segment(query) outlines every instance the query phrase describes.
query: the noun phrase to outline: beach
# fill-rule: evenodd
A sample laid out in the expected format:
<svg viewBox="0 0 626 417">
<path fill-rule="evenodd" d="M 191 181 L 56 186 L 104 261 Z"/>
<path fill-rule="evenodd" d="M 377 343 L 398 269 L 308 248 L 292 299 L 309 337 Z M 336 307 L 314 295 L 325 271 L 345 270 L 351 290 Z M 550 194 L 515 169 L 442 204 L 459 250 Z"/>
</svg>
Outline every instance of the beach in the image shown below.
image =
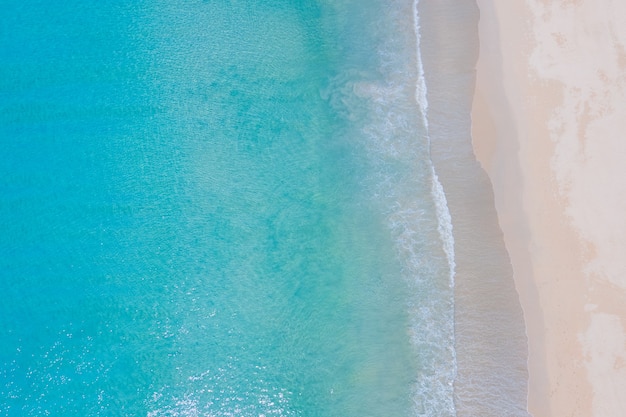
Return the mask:
<svg viewBox="0 0 626 417">
<path fill-rule="evenodd" d="M 626 408 L 626 399 L 621 393 L 626 392 L 626 264 L 621 256 L 626 248 L 626 225 L 623 215 L 626 204 L 626 186 L 623 182 L 626 147 L 621 135 L 626 127 L 624 90 L 626 86 L 626 32 L 625 27 L 626 5 L 608 0 L 546 3 L 535 1 L 496 2 L 492 0 L 479 0 L 480 18 L 479 28 L 480 50 L 472 114 L 472 141 L 477 158 L 491 179 L 499 221 L 510 257 L 527 328 L 529 381 L 528 410 L 534 416 L 619 416 Z"/>
</svg>

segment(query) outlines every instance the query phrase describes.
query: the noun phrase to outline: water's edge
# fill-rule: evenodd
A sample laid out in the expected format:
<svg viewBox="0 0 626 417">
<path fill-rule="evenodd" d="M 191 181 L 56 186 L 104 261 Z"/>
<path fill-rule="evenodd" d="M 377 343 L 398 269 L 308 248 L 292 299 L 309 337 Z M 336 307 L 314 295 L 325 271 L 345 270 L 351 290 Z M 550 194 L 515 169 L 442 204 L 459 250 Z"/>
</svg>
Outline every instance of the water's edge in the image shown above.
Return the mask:
<svg viewBox="0 0 626 417">
<path fill-rule="evenodd" d="M 527 416 L 527 342 L 521 306 L 514 284 L 510 262 L 498 223 L 490 180 L 477 162 L 471 145 L 470 116 L 475 78 L 475 66 L 478 55 L 478 9 L 474 0 L 454 1 L 447 0 L 439 2 L 421 2 L 418 6 L 422 26 L 421 47 L 425 76 L 428 87 L 429 125 L 432 161 L 445 192 L 454 230 L 456 271 L 455 278 L 455 348 L 458 368 L 454 388 L 457 416 Z"/>
</svg>

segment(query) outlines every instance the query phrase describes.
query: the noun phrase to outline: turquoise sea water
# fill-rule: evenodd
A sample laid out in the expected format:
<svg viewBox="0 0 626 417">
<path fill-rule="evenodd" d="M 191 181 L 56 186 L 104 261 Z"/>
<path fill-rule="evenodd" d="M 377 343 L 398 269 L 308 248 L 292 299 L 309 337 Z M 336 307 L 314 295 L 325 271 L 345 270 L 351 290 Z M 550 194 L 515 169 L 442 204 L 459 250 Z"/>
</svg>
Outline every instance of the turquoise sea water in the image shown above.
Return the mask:
<svg viewBox="0 0 626 417">
<path fill-rule="evenodd" d="M 415 3 L 408 1 L 351 0 L 231 0 L 126 2 L 48 2 L 4 0 L 0 8 L 0 416 L 455 416 L 453 384 L 456 373 L 454 338 L 453 241 L 446 201 L 430 160 L 424 81 L 421 71 Z"/>
</svg>

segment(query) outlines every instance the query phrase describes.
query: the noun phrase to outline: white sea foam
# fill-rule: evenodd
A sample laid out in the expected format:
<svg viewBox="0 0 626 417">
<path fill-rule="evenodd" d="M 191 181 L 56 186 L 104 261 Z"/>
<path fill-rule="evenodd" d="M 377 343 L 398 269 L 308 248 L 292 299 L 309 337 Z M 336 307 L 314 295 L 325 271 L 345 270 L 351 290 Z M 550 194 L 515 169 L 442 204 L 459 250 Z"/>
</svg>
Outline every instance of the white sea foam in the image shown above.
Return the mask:
<svg viewBox="0 0 626 417">
<path fill-rule="evenodd" d="M 450 268 L 450 285 L 454 287 L 454 272 L 456 267 L 454 257 L 454 241 L 452 221 L 443 187 L 438 178 L 433 164 L 431 162 L 432 178 L 432 185 L 431 192 L 436 206 L 438 217 L 438 229 Z M 429 144 L 430 140 L 428 129 L 428 110 L 427 87 L 420 49 L 421 39 L 418 8 L 419 0 L 414 0 L 413 6 L 414 29 L 416 41 L 416 54 L 417 76 L 415 98 L 421 112 L 422 121 L 424 125 Z"/>
<path fill-rule="evenodd" d="M 385 33 L 377 33 L 383 40 L 378 51 L 379 72 L 375 74 L 361 74 L 348 71 L 335 77 L 324 95 L 336 108 L 337 113 L 351 120 L 364 121 L 355 137 L 364 144 L 372 166 L 372 177 L 363 181 L 372 187 L 371 194 L 386 216 L 387 224 L 395 243 L 395 249 L 402 264 L 402 273 L 410 293 L 408 297 L 408 312 L 411 319 L 410 336 L 418 361 L 413 389 L 413 415 L 455 417 L 454 384 L 457 372 L 454 327 L 454 275 L 455 265 L 454 242 L 451 218 L 443 188 L 439 181 L 430 157 L 430 140 L 428 136 L 428 110 L 427 89 L 420 49 L 420 38 L 417 2 L 413 4 L 398 1 L 387 7 Z"/>
<path fill-rule="evenodd" d="M 432 169 L 432 187 L 431 192 L 436 206 L 438 218 L 438 230 L 448 262 L 450 270 L 450 287 L 454 288 L 454 280 L 456 264 L 455 260 L 453 228 L 451 216 L 450 212 L 448 208 L 447 201 L 443 187 L 440 182 L 433 166 Z"/>
<path fill-rule="evenodd" d="M 368 139 L 367 144 L 369 152 L 376 161 L 378 175 L 376 197 L 385 202 L 389 226 L 396 243 L 396 249 L 404 265 L 404 275 L 412 292 L 409 308 L 411 319 L 411 338 L 419 359 L 418 373 L 413 391 L 414 416 L 456 416 L 454 401 L 454 383 L 457 371 L 454 330 L 454 281 L 455 261 L 452 222 L 443 187 L 439 181 L 430 157 L 430 140 L 428 134 L 428 110 L 427 89 L 420 49 L 419 19 L 416 0 L 413 6 L 413 20 L 407 23 L 408 30 L 413 26 L 415 37 L 412 42 L 390 41 L 379 53 L 384 80 L 355 82 L 351 92 L 368 103 L 369 122 L 363 129 Z M 416 48 L 412 61 L 404 61 L 409 46 Z M 389 7 L 399 13 L 391 19 L 399 22 L 407 18 L 395 8 Z"/>
<path fill-rule="evenodd" d="M 421 42 L 418 7 L 419 0 L 414 0 L 413 5 L 413 14 L 414 30 L 416 42 L 415 44 L 416 48 L 416 63 L 418 74 L 417 82 L 416 83 L 415 98 L 420 108 L 422 120 L 427 131 L 428 129 L 428 119 L 427 115 L 428 111 L 427 88 L 422 59 L 420 46 Z"/>
<path fill-rule="evenodd" d="M 438 178 L 434 166 L 431 160 L 431 194 L 437 211 L 437 228 L 449 268 L 449 285 L 452 290 L 451 297 L 452 321 L 450 335 L 449 353 L 452 360 L 452 365 L 447 374 L 442 375 L 442 379 L 432 386 L 437 386 L 439 390 L 449 394 L 447 406 L 448 412 L 452 415 L 456 415 L 454 400 L 454 381 L 456 377 L 457 369 L 454 334 L 454 284 L 455 266 L 454 241 L 452 221 L 443 187 Z M 427 87 L 421 53 L 421 38 L 418 8 L 419 0 L 413 0 L 413 20 L 415 37 L 416 53 L 417 76 L 415 98 L 420 110 L 426 136 L 430 147 L 430 141 L 428 119 Z M 423 415 L 431 415 L 432 410 L 424 409 Z"/>
</svg>

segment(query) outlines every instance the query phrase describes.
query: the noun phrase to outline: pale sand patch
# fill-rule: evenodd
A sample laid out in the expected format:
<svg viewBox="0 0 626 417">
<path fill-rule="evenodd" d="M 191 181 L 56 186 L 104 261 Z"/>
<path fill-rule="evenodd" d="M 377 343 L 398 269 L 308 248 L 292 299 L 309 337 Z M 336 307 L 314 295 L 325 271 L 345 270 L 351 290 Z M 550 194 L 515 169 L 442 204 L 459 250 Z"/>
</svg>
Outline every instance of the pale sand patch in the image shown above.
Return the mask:
<svg viewBox="0 0 626 417">
<path fill-rule="evenodd" d="M 587 1 L 561 3 L 555 2 L 546 4 L 534 1 L 529 2 L 535 18 L 534 30 L 536 39 L 540 39 L 530 58 L 531 68 L 542 79 L 557 80 L 564 84 L 564 100 L 553 112 L 549 123 L 550 137 L 556 147 L 552 162 L 561 193 L 569 198 L 568 215 L 585 240 L 594 244 L 596 254 L 588 266 L 587 272 L 601 275 L 626 291 L 626 265 L 624 252 L 626 239 L 626 189 L 623 180 L 626 169 L 626 51 L 626 2 L 619 0 Z"/>
<path fill-rule="evenodd" d="M 535 417 L 554 416 L 626 416 L 623 400 L 626 392 L 626 341 L 623 334 L 626 320 L 626 148 L 626 2 L 616 0 L 514 1 L 479 0 L 481 49 L 477 70 L 477 88 L 472 115 L 474 147 L 477 157 L 492 179 L 500 222 L 511 257 L 529 336 L 529 410 Z"/>
<path fill-rule="evenodd" d="M 626 356 L 624 350 L 626 343 L 626 337 L 622 323 L 623 317 L 610 314 L 598 313 L 592 315 L 591 323 L 587 331 L 579 337 L 584 348 L 586 365 L 591 379 L 594 383 L 594 394 L 593 408 L 595 416 L 623 416 L 626 409 L 626 396 L 623 389 L 626 385 Z"/>
</svg>

